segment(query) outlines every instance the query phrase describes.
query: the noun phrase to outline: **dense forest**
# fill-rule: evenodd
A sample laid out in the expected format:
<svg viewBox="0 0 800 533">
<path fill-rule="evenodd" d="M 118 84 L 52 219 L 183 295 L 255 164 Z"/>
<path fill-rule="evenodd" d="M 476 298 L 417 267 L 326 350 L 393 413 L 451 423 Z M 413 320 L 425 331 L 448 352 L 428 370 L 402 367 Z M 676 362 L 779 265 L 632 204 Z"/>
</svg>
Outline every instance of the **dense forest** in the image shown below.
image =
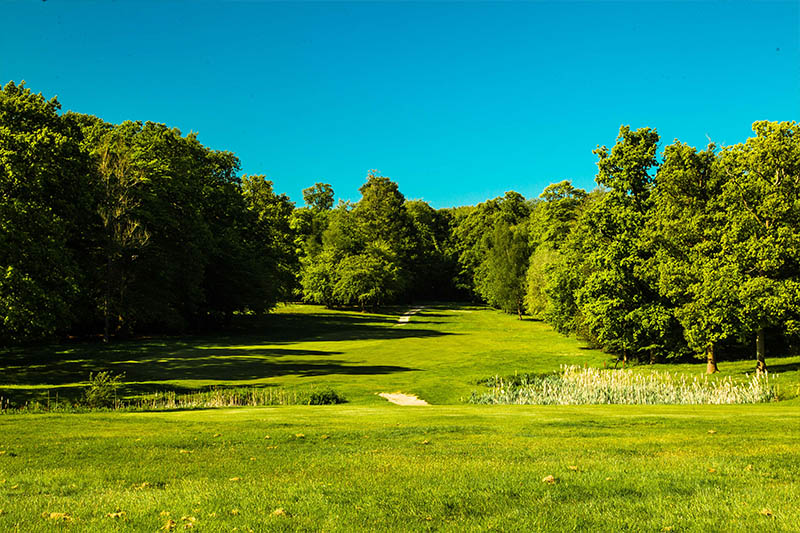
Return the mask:
<svg viewBox="0 0 800 533">
<path fill-rule="evenodd" d="M 151 122 L 107 123 L 94 116 L 60 111 L 60 103 L 11 82 L 0 91 L 0 342 L 5 346 L 77 336 L 102 336 L 106 341 L 138 333 L 177 332 L 224 325 L 237 313 L 266 313 L 280 301 L 294 300 L 365 310 L 389 304 L 436 300 L 480 300 L 509 313 L 545 320 L 563 334 L 576 334 L 625 360 L 661 361 L 703 356 L 714 372 L 718 353 L 739 346 L 755 346 L 758 371 L 766 371 L 765 346 L 787 348 L 800 336 L 800 136 L 797 122 L 755 122 L 754 137 L 734 146 L 708 146 L 702 151 L 677 141 L 660 150 L 656 129 L 621 127 L 615 146 L 597 148 L 597 188 L 587 193 L 565 180 L 547 187 L 539 198 L 527 199 L 513 191 L 474 206 L 436 210 L 423 201 L 407 200 L 393 181 L 370 170 L 357 203 L 334 202 L 334 190 L 324 182 L 306 188 L 300 208 L 262 175 L 240 175 L 240 162 L 233 153 L 205 148 L 194 135 Z"/>
</svg>

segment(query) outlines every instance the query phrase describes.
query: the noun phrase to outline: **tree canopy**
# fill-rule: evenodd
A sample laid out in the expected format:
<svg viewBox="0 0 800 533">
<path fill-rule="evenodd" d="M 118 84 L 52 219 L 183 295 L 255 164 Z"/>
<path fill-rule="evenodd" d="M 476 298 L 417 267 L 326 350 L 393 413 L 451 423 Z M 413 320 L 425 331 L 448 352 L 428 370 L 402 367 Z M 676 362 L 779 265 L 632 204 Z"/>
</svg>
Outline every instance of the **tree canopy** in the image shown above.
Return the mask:
<svg viewBox="0 0 800 533">
<path fill-rule="evenodd" d="M 297 206 L 264 175 L 241 175 L 237 155 L 204 147 L 195 136 L 154 122 L 129 121 L 113 125 L 91 115 L 60 111 L 60 103 L 11 82 L 0 90 L 0 343 L 13 344 L 78 335 L 102 335 L 106 340 L 135 333 L 188 330 L 227 323 L 234 314 L 267 312 L 280 301 L 297 299 L 329 306 L 350 306 L 363 310 L 415 301 L 460 299 L 484 302 L 521 318 L 527 314 L 546 321 L 562 333 L 579 335 L 623 359 L 668 360 L 694 355 L 705 358 L 709 372 L 716 371 L 719 354 L 744 345 L 755 349 L 758 372 L 766 371 L 766 348 L 793 345 L 800 334 L 800 137 L 797 122 L 754 122 L 754 136 L 738 144 L 697 149 L 677 140 L 660 151 L 656 129 L 621 127 L 614 146 L 597 148 L 596 189 L 586 192 L 564 179 L 546 187 L 538 198 L 527 199 L 514 190 L 476 205 L 437 210 L 424 201 L 406 199 L 398 183 L 374 170 L 368 171 L 357 202 L 336 202 L 332 186 L 320 180 L 303 191 L 304 206 Z"/>
</svg>

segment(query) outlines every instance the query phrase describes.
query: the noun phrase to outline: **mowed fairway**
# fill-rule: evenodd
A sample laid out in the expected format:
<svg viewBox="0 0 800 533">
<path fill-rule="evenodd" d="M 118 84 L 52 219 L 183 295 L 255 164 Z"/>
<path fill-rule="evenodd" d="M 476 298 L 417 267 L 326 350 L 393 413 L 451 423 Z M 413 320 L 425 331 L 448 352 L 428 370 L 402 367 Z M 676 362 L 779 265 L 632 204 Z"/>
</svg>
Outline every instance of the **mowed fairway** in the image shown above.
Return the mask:
<svg viewBox="0 0 800 533">
<path fill-rule="evenodd" d="M 350 403 L 336 406 L 291 406 L 163 412 L 19 415 L 0 416 L 0 531 L 157 531 L 162 530 L 237 531 L 489 531 L 798 531 L 800 519 L 800 412 L 795 403 L 735 406 L 478 406 L 461 404 L 459 400 L 480 387 L 474 381 L 491 375 L 556 370 L 560 364 L 601 364 L 608 357 L 552 332 L 547 326 L 479 308 L 431 305 L 401 327 L 394 324 L 405 308 L 389 314 L 344 313 L 292 306 L 226 337 L 131 341 L 107 347 L 92 344 L 5 354 L 2 382 L 5 392 L 31 398 L 58 389 L 69 395 L 91 370 L 126 371 L 129 395 L 167 387 L 175 391 L 209 385 L 265 385 L 289 388 L 330 386 L 346 395 Z M 434 404 L 427 407 L 402 407 L 386 403 L 376 392 L 412 392 Z M 797 357 L 772 361 L 785 368 L 788 386 L 795 386 Z M 730 363 L 729 372 L 743 375 L 745 363 Z M 702 372 L 700 365 L 681 368 L 686 372 Z"/>
<path fill-rule="evenodd" d="M 0 380 L 0 394 L 19 399 L 75 394 L 92 371 L 105 370 L 125 374 L 127 395 L 160 390 L 193 390 L 210 386 L 268 386 L 294 388 L 331 387 L 345 395 L 351 404 L 385 404 L 377 393 L 398 391 L 416 394 L 433 404 L 454 404 L 469 396 L 477 380 L 497 374 L 512 374 L 517 371 L 549 372 L 564 364 L 601 364 L 608 356 L 596 350 L 584 350 L 579 342 L 559 335 L 542 322 L 524 321 L 483 307 L 431 305 L 411 317 L 409 323 L 399 326 L 398 319 L 407 309 L 399 307 L 383 314 L 330 311 L 318 306 L 281 306 L 275 313 L 261 319 L 241 320 L 241 330 L 223 335 L 129 341 L 106 346 L 94 343 L 2 354 L 3 376 Z"/>
</svg>

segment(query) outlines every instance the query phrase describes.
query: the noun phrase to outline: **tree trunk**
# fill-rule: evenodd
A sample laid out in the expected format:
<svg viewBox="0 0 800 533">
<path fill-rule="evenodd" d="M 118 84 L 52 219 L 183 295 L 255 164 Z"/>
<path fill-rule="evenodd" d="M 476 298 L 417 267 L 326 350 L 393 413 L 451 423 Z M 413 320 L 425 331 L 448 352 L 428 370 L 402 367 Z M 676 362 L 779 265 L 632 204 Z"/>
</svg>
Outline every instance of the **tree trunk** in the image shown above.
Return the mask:
<svg viewBox="0 0 800 533">
<path fill-rule="evenodd" d="M 713 343 L 709 343 L 706 348 L 707 368 L 706 374 L 713 374 L 718 372 L 718 369 L 714 349 Z"/>
<path fill-rule="evenodd" d="M 650 364 L 652 365 L 657 363 L 658 362 L 657 360 L 658 358 L 655 350 L 651 348 L 650 353 Z"/>
<path fill-rule="evenodd" d="M 765 336 L 763 328 L 759 328 L 757 332 L 756 345 L 756 352 L 757 360 L 756 371 L 758 374 L 767 373 L 767 367 L 765 361 Z"/>
<path fill-rule="evenodd" d="M 106 283 L 104 299 L 104 327 L 103 342 L 108 344 L 110 335 L 110 312 L 111 274 L 111 258 L 110 253 L 107 254 L 106 277 Z"/>
</svg>

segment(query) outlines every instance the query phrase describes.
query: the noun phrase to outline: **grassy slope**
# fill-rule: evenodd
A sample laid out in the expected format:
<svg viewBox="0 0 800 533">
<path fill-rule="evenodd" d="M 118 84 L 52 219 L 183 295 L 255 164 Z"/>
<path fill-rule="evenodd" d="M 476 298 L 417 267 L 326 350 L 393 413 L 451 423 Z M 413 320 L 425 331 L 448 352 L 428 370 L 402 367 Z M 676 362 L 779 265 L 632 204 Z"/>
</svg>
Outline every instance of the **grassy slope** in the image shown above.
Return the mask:
<svg viewBox="0 0 800 533">
<path fill-rule="evenodd" d="M 800 412 L 792 403 L 754 406 L 652 407 L 619 406 L 545 407 L 441 405 L 427 408 L 404 408 L 386 404 L 373 393 L 381 391 L 415 392 L 432 402 L 454 404 L 474 389 L 477 378 L 517 371 L 548 372 L 563 363 L 601 365 L 606 356 L 553 333 L 544 325 L 474 308 L 432 308 L 414 317 L 408 326 L 393 326 L 400 309 L 393 314 L 332 313 L 313 307 L 289 307 L 259 323 L 259 329 L 208 338 L 134 341 L 107 346 L 84 344 L 3 355 L 2 382 L 13 395 L 27 398 L 47 390 L 72 391 L 90 371 L 106 368 L 127 373 L 131 394 L 167 388 L 182 389 L 211 384 L 259 384 L 292 387 L 328 384 L 345 393 L 352 401 L 345 406 L 258 408 L 178 412 L 69 415 L 13 415 L 0 418 L 0 531 L 97 530 L 155 531 L 172 518 L 183 528 L 181 517 L 196 517 L 196 531 L 248 530 L 540 530 L 731 531 L 736 530 L 795 531 L 800 519 L 800 447 Z M 783 371 L 784 389 L 797 388 L 800 357 L 767 360 Z M 721 363 L 722 374 L 742 378 L 751 363 Z M 73 522 L 59 522 L 41 517 L 48 512 L 70 513 Z M 681 371 L 698 375 L 704 368 L 701 364 L 676 367 Z M 276 508 L 283 508 L 292 516 L 271 516 Z M 540 480 L 549 474 L 557 478 L 553 486 Z M 106 517 L 119 509 L 126 518 Z"/>
<path fill-rule="evenodd" d="M 108 346 L 86 343 L 0 355 L 0 361 L 8 361 L 0 379 L 0 393 L 20 402 L 26 398 L 41 398 L 43 394 L 77 395 L 78 386 L 88 378 L 89 372 L 108 369 L 116 373 L 125 372 L 129 394 L 168 389 L 194 389 L 210 385 L 269 385 L 291 387 L 330 386 L 345 394 L 351 403 L 380 405 L 383 401 L 375 393 L 400 391 L 414 393 L 434 404 L 458 403 L 473 391 L 477 380 L 497 373 L 502 375 L 522 371 L 548 372 L 563 363 L 601 364 L 606 355 L 594 350 L 583 350 L 575 340 L 558 335 L 541 322 L 521 321 L 498 312 L 472 307 L 433 306 L 412 317 L 408 325 L 396 326 L 396 319 L 406 309 L 398 308 L 394 314 L 366 314 L 329 311 L 317 306 L 288 306 L 235 334 L 179 339 L 129 341 Z"/>
<path fill-rule="evenodd" d="M 0 394 L 18 403 L 47 396 L 77 397 L 90 372 L 106 369 L 126 374 L 127 396 L 162 390 L 194 390 L 207 386 L 277 386 L 295 388 L 330 386 L 345 394 L 350 403 L 380 405 L 379 392 L 412 392 L 434 404 L 456 404 L 476 389 L 475 381 L 495 374 L 506 375 L 518 372 L 549 372 L 564 364 L 586 364 L 600 367 L 609 357 L 599 351 L 587 349 L 574 339 L 561 336 L 541 322 L 523 320 L 484 308 L 464 306 L 431 306 L 411 318 L 409 325 L 397 326 L 396 321 L 404 307 L 380 315 L 329 311 L 318 306 L 283 306 L 272 315 L 242 324 L 241 330 L 219 335 L 184 338 L 146 339 L 112 344 L 86 343 L 0 353 Z M 780 373 L 781 391 L 786 398 L 796 398 L 800 392 L 800 356 L 767 359 L 773 370 Z M 729 375 L 742 380 L 753 368 L 752 361 L 721 362 L 718 379 Z M 660 365 L 639 367 L 642 372 L 652 368 L 701 375 L 705 369 L 703 363 L 688 365 Z"/>
</svg>

